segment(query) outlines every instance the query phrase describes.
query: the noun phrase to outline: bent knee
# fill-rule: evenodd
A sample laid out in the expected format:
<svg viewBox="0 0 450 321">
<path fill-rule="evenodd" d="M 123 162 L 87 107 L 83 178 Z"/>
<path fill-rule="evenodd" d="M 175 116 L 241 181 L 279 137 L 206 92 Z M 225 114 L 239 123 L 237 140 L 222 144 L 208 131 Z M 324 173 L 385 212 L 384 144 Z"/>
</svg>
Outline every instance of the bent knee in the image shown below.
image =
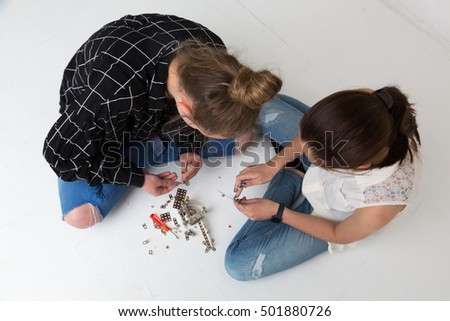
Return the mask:
<svg viewBox="0 0 450 321">
<path fill-rule="evenodd" d="M 224 265 L 225 265 L 225 269 L 229 276 L 238 281 L 246 281 L 253 280 L 256 278 L 252 274 L 252 266 L 249 266 L 249 262 L 243 257 L 237 253 L 233 253 L 229 248 L 225 256 L 225 260 Z"/>
<path fill-rule="evenodd" d="M 238 281 L 247 281 L 251 280 L 251 279 L 247 277 L 242 269 L 233 265 L 228 264 L 230 263 L 225 262 L 225 269 L 228 275 L 234 279 Z"/>
<path fill-rule="evenodd" d="M 72 210 L 64 216 L 64 221 L 70 225 L 77 228 L 82 229 L 89 228 L 101 221 L 102 217 L 96 208 L 90 203 L 85 204 L 80 206 Z"/>
</svg>

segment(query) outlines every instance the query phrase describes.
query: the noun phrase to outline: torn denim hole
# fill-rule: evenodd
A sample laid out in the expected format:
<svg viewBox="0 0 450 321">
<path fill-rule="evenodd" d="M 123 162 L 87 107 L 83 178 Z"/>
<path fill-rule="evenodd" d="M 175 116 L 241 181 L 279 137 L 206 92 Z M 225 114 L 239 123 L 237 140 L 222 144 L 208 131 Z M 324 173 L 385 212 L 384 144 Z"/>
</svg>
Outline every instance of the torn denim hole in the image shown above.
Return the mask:
<svg viewBox="0 0 450 321">
<path fill-rule="evenodd" d="M 267 124 L 274 121 L 279 117 L 280 113 L 278 112 L 273 112 L 265 114 L 264 115 L 262 120 L 264 124 Z"/>
<path fill-rule="evenodd" d="M 261 253 L 256 260 L 256 261 L 252 270 L 252 275 L 253 279 L 259 279 L 262 277 L 263 271 L 263 263 L 266 256 L 264 253 Z"/>
</svg>

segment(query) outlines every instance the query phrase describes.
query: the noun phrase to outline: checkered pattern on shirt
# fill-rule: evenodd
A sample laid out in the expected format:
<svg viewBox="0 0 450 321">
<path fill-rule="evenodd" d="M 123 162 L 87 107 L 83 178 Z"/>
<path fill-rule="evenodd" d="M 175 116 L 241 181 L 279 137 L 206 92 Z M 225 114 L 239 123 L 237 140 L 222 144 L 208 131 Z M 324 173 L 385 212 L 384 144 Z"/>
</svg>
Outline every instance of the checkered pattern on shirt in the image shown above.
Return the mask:
<svg viewBox="0 0 450 321">
<path fill-rule="evenodd" d="M 121 146 L 132 140 L 142 141 L 160 132 L 164 113 L 167 73 L 171 55 L 181 41 L 191 38 L 196 38 L 209 45 L 224 47 L 221 39 L 202 25 L 176 16 L 153 14 L 134 16 L 128 15 L 103 27 L 91 36 L 76 53 L 69 63 L 64 72 L 60 93 L 60 116 L 46 137 L 43 150 L 44 157 L 58 176 L 67 181 L 83 179 L 93 186 L 102 183 L 122 184 L 142 186 L 144 180 L 143 171 L 121 155 Z"/>
</svg>

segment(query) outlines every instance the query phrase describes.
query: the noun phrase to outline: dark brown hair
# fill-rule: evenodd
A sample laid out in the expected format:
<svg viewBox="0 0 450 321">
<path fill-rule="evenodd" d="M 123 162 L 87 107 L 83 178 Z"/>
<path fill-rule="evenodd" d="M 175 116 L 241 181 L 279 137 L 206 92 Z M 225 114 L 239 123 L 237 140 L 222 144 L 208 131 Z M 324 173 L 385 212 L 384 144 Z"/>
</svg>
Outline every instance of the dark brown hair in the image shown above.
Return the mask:
<svg viewBox="0 0 450 321">
<path fill-rule="evenodd" d="M 313 155 L 323 162 L 323 167 L 356 169 L 361 165 L 369 163 L 374 167 L 385 167 L 405 160 L 409 154 L 411 162 L 420 144 L 420 137 L 417 127 L 415 111 L 404 94 L 396 87 L 385 87 L 374 92 L 367 90 L 349 90 L 337 92 L 323 99 L 314 105 L 303 117 L 300 124 L 302 140 L 312 149 Z M 382 159 L 377 159 L 388 146 L 387 156 Z"/>
<path fill-rule="evenodd" d="M 275 96 L 281 88 L 282 80 L 268 70 L 254 71 L 240 63 L 233 55 L 229 54 L 225 48 L 215 48 L 200 44 L 197 40 L 190 40 L 180 45 L 175 54 L 175 58 L 178 62 L 178 74 L 180 78 L 180 86 L 192 100 L 193 106 L 192 120 L 210 133 L 219 134 L 225 137 L 235 137 L 241 134 L 254 125 L 262 105 Z"/>
</svg>

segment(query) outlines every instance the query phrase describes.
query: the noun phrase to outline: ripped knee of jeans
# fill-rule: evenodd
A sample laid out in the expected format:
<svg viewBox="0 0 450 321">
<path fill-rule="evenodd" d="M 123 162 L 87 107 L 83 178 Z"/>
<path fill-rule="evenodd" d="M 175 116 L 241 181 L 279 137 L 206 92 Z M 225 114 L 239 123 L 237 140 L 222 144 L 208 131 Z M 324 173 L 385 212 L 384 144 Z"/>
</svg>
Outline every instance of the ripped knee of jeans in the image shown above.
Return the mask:
<svg viewBox="0 0 450 321">
<path fill-rule="evenodd" d="M 90 203 L 86 203 L 72 210 L 63 217 L 64 221 L 70 225 L 77 228 L 84 229 L 89 228 L 100 222 L 103 218 L 98 208 Z"/>
<path fill-rule="evenodd" d="M 253 267 L 252 272 L 252 278 L 256 280 L 262 278 L 264 270 L 263 269 L 263 264 L 266 257 L 267 256 L 263 253 L 260 253 L 257 258 Z"/>
</svg>

